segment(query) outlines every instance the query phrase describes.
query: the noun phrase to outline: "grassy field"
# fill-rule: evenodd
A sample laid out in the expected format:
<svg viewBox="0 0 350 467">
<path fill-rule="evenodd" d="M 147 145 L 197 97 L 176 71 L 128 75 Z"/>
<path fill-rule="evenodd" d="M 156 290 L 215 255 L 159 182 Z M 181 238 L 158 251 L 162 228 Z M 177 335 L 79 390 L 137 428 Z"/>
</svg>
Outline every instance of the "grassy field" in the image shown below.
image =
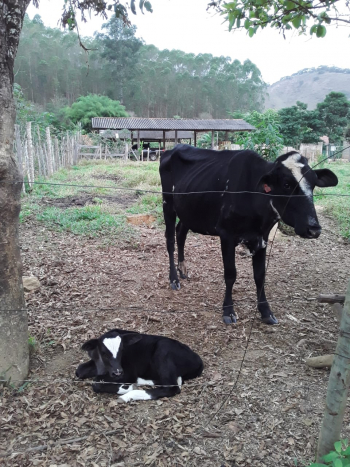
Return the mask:
<svg viewBox="0 0 350 467">
<path fill-rule="evenodd" d="M 341 236 L 350 239 L 350 197 L 332 196 L 328 196 L 327 193 L 343 195 L 350 195 L 350 163 L 335 162 L 330 164 L 325 164 L 324 167 L 332 170 L 337 175 L 339 182 L 336 187 L 329 188 L 315 191 L 315 194 L 322 191 L 326 194 L 324 195 L 317 194 L 315 198 L 315 203 L 319 205 L 324 206 L 326 213 L 334 217 L 338 223 Z"/>
<path fill-rule="evenodd" d="M 92 237 L 100 236 L 106 239 L 114 239 L 132 241 L 136 235 L 136 230 L 126 222 L 126 215 L 131 214 L 152 214 L 159 224 L 163 222 L 161 196 L 156 193 L 144 193 L 138 190 L 161 192 L 158 163 L 103 161 L 83 161 L 78 165 L 55 173 L 50 179 L 45 181 L 56 185 L 36 184 L 29 196 L 24 194 L 21 215 L 21 222 L 34 218 L 45 223 L 54 229 L 71 232 L 78 235 L 86 235 Z M 315 190 L 315 203 L 325 207 L 326 213 L 335 217 L 339 225 L 340 234 L 346 238 L 350 238 L 350 198 L 346 197 L 327 196 L 327 193 L 342 194 L 350 194 L 350 164 L 337 162 L 325 165 L 336 173 L 339 179 L 338 187 Z"/>
<path fill-rule="evenodd" d="M 129 240 L 134 238 L 136 234 L 135 229 L 126 222 L 126 215 L 148 213 L 156 217 L 157 222 L 162 222 L 162 209 L 161 196 L 156 193 L 145 193 L 137 190 L 149 190 L 153 192 L 160 192 L 159 163 L 153 163 L 131 162 L 127 163 L 110 161 L 83 161 L 78 165 L 55 173 L 50 179 L 42 180 L 44 184 L 35 184 L 31 192 L 23 197 L 20 218 L 21 222 L 29 221 L 34 218 L 45 223 L 56 230 L 69 231 L 78 235 L 86 235 L 91 237 L 102 236 L 106 238 L 117 238 L 121 240 Z"/>
</svg>

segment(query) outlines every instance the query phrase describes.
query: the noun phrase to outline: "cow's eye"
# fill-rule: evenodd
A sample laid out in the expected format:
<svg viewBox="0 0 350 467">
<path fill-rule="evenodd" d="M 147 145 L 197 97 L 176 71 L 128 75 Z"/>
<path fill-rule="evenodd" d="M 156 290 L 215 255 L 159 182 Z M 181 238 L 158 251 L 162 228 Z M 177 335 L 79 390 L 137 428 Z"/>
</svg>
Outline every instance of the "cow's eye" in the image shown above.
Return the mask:
<svg viewBox="0 0 350 467">
<path fill-rule="evenodd" d="M 290 184 L 286 182 L 285 184 L 284 182 L 284 188 L 286 189 L 290 189 L 291 188 Z"/>
</svg>

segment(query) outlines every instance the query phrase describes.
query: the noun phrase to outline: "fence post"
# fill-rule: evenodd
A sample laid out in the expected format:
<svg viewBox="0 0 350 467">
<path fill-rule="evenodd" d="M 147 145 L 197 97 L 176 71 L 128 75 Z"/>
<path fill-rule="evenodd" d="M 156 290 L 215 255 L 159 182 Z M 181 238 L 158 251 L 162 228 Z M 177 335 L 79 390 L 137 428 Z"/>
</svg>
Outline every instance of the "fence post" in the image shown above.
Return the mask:
<svg viewBox="0 0 350 467">
<path fill-rule="evenodd" d="M 49 176 L 51 176 L 53 173 L 53 168 L 52 153 L 51 138 L 50 133 L 50 129 L 48 126 L 46 129 L 47 148 L 48 167 Z"/>
<path fill-rule="evenodd" d="M 349 281 L 341 320 L 339 336 L 329 379 L 326 401 L 326 405 L 319 439 L 317 457 L 317 462 L 320 462 L 322 457 L 334 448 L 334 442 L 339 441 L 347 399 L 347 395 L 350 382 L 350 281 Z"/>
<path fill-rule="evenodd" d="M 28 122 L 26 126 L 27 142 L 28 160 L 29 164 L 28 169 L 28 173 L 30 173 L 30 186 L 31 188 L 34 181 L 35 181 L 34 174 L 34 163 L 33 146 L 31 128 L 31 122 Z"/>
<path fill-rule="evenodd" d="M 129 160 L 128 159 L 128 144 L 129 143 L 125 142 L 125 161 Z"/>
</svg>

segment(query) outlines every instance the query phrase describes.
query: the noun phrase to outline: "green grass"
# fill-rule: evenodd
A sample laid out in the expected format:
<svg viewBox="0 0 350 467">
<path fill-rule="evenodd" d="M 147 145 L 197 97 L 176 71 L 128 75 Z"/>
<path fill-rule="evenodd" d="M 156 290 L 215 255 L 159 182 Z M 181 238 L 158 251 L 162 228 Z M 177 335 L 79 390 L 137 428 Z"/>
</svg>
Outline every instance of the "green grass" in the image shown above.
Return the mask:
<svg viewBox="0 0 350 467">
<path fill-rule="evenodd" d="M 37 219 L 61 231 L 69 231 L 77 235 L 86 235 L 91 237 L 95 237 L 105 235 L 109 236 L 114 235 L 126 235 L 133 236 L 133 229 L 127 225 L 125 216 L 121 215 L 112 215 L 107 213 L 99 206 L 87 206 L 80 208 L 71 208 L 63 209 L 55 207 L 49 207 L 45 209 L 37 215 Z"/>
<path fill-rule="evenodd" d="M 338 186 L 320 190 L 321 189 L 315 190 L 315 203 L 318 205 L 324 206 L 326 213 L 334 217 L 338 223 L 341 236 L 350 240 L 350 197 L 327 196 L 327 193 L 341 194 L 350 195 L 350 163 L 335 162 L 331 164 L 325 164 L 325 166 L 333 171 L 337 176 L 339 181 Z M 326 196 L 318 193 L 322 192 L 326 194 Z"/>
<path fill-rule="evenodd" d="M 23 196 L 22 209 L 20 216 L 20 222 L 24 223 L 33 218 L 42 222 L 51 228 L 61 231 L 68 231 L 78 235 L 111 237 L 115 240 L 130 240 L 136 238 L 136 230 L 126 222 L 126 214 L 152 214 L 157 218 L 158 222 L 162 222 L 162 201 L 160 195 L 139 191 L 134 203 L 126 209 L 115 203 L 108 202 L 103 196 L 114 196 L 118 197 L 131 196 L 130 189 L 154 191 L 161 191 L 158 163 L 103 161 L 82 161 L 76 166 L 56 172 L 50 179 L 39 179 L 30 193 Z M 65 209 L 53 206 L 46 207 L 41 201 L 43 197 L 51 199 L 85 196 L 92 195 L 94 204 L 81 207 L 69 207 Z"/>
</svg>

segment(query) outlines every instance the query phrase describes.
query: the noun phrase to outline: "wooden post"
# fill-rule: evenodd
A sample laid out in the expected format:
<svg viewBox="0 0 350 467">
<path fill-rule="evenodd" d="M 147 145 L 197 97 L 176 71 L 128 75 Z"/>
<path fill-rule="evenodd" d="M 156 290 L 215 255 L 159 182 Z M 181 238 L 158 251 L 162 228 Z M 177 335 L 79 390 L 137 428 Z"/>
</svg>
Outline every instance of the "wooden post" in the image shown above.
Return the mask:
<svg viewBox="0 0 350 467">
<path fill-rule="evenodd" d="M 197 133 L 198 132 L 194 131 L 194 147 L 198 146 L 197 145 Z"/>
<path fill-rule="evenodd" d="M 48 168 L 48 173 L 50 177 L 53 173 L 53 168 L 52 153 L 51 138 L 50 133 L 50 129 L 48 126 L 46 129 L 47 150 Z"/>
<path fill-rule="evenodd" d="M 214 130 L 212 130 L 211 133 L 211 149 L 214 149 Z"/>
<path fill-rule="evenodd" d="M 165 130 L 163 130 L 163 150 L 167 149 L 165 147 Z"/>
<path fill-rule="evenodd" d="M 176 146 L 178 143 L 178 132 L 179 131 L 175 130 L 175 142 L 174 140 Z"/>
<path fill-rule="evenodd" d="M 317 457 L 317 462 L 321 461 L 322 456 L 334 449 L 334 442 L 339 441 L 346 404 L 348 391 L 350 383 L 350 280 L 349 282 L 341 320 L 339 336 L 329 379 L 325 410 L 319 439 Z"/>
<path fill-rule="evenodd" d="M 129 143 L 125 142 L 125 161 L 129 160 L 128 159 L 128 144 Z"/>
<path fill-rule="evenodd" d="M 140 147 L 140 132 L 138 129 L 137 134 L 137 151 L 139 151 Z M 142 153 L 140 156 L 140 162 L 142 159 Z"/>
<path fill-rule="evenodd" d="M 28 174 L 30 174 L 29 181 L 29 186 L 30 184 L 30 188 L 35 180 L 34 175 L 34 161 L 33 146 L 32 139 L 31 126 L 31 122 L 28 122 L 26 126 L 27 140 L 28 161 L 29 163 L 28 169 Z"/>
<path fill-rule="evenodd" d="M 147 155 L 147 160 L 149 163 L 149 159 L 150 149 L 148 146 Z"/>
</svg>

